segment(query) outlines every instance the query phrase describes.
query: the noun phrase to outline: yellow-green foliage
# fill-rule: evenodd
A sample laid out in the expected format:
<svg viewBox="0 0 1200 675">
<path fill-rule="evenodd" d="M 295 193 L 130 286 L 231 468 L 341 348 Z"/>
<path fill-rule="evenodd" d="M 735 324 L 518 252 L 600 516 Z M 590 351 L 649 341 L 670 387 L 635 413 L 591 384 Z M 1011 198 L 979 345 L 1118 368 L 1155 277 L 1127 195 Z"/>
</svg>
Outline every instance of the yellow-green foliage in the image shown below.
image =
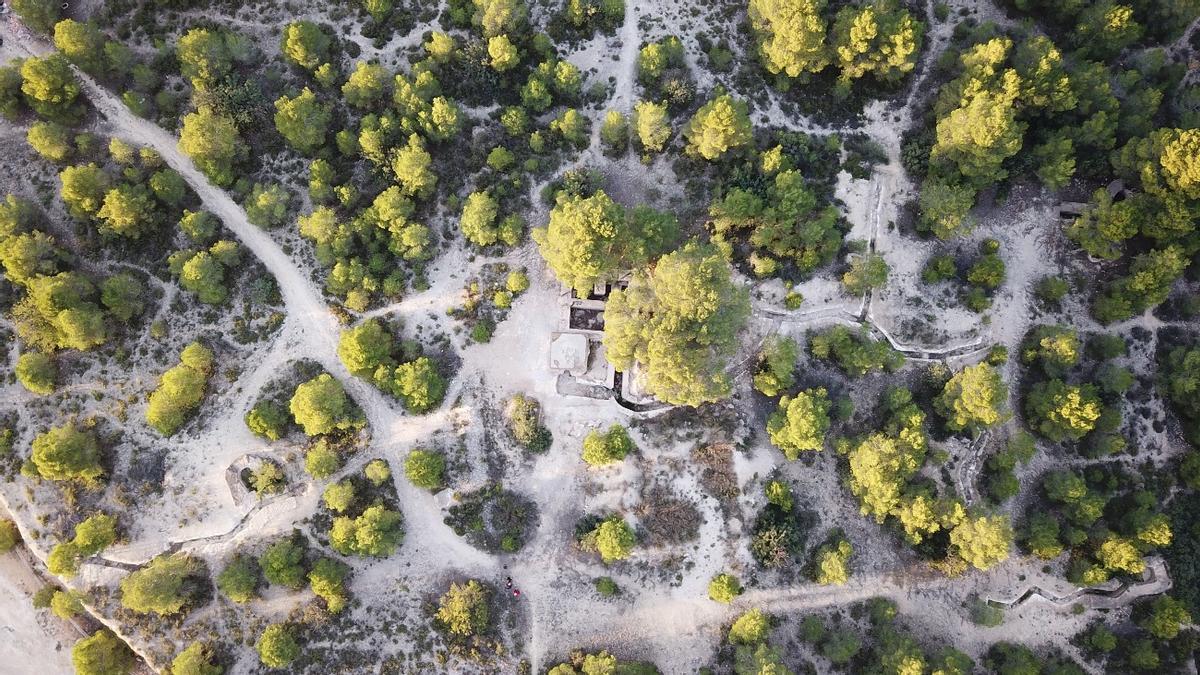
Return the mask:
<svg viewBox="0 0 1200 675">
<path fill-rule="evenodd" d="M 211 649 L 206 643 L 197 641 L 193 643 L 176 655 L 172 662 L 170 671 L 172 675 L 220 675 L 224 672 L 224 668 L 214 663 L 214 656 Z"/>
<path fill-rule="evenodd" d="M 909 12 L 893 1 L 883 0 L 861 7 L 847 6 L 838 11 L 832 31 L 833 53 L 843 83 L 869 75 L 888 82 L 896 82 L 912 71 L 916 64 L 922 37 L 922 23 L 913 19 Z"/>
<path fill-rule="evenodd" d="M 618 515 L 613 515 L 599 523 L 589 536 L 593 541 L 596 549 L 605 563 L 610 563 L 628 558 L 636 543 L 636 537 L 632 527 L 627 524 L 623 518 Z"/>
<path fill-rule="evenodd" d="M 987 363 L 982 363 L 967 367 L 955 374 L 947 383 L 935 404 L 938 412 L 946 418 L 948 428 L 952 430 L 975 429 L 994 426 L 1003 418 L 1007 389 L 997 370 Z"/>
<path fill-rule="evenodd" d="M 721 94 L 710 100 L 697 111 L 685 129 L 683 134 L 688 141 L 686 150 L 689 154 L 696 155 L 710 161 L 718 159 L 728 152 L 750 144 L 753 138 L 753 130 L 748 116 L 746 103 L 726 94 Z"/>
<path fill-rule="evenodd" d="M 57 377 L 57 368 L 54 361 L 50 356 L 38 351 L 23 352 L 18 359 L 15 369 L 15 373 L 19 382 L 30 392 L 41 395 L 49 395 L 55 391 L 55 381 Z"/>
<path fill-rule="evenodd" d="M 666 146 L 671 134 L 670 121 L 666 104 L 644 101 L 640 101 L 635 105 L 633 122 L 641 148 L 648 152 L 661 152 Z"/>
<path fill-rule="evenodd" d="M 329 433 L 336 430 L 346 430 L 354 428 L 359 425 L 359 412 L 345 392 L 340 382 L 327 373 L 323 373 L 312 379 L 299 385 L 289 403 L 290 413 L 308 436 L 316 436 Z"/>
<path fill-rule="evenodd" d="M 708 589 L 708 594 L 711 600 L 724 604 L 728 604 L 742 592 L 742 588 L 737 578 L 730 574 L 723 573 L 718 575 L 711 580 Z"/>
<path fill-rule="evenodd" d="M 203 575 L 206 584 L 207 580 L 203 562 L 183 554 L 158 556 L 145 567 L 130 574 L 120 583 L 122 606 L 139 614 L 153 613 L 163 616 L 179 613 L 201 588 L 194 579 Z"/>
<path fill-rule="evenodd" d="M 771 629 L 771 618 L 759 609 L 755 608 L 744 613 L 733 622 L 729 632 L 729 641 L 735 644 L 754 644 L 765 641 Z"/>
<path fill-rule="evenodd" d="M 830 425 L 828 413 L 831 405 L 824 388 L 800 391 L 793 397 L 785 396 L 781 398 L 778 409 L 768 420 L 767 430 L 772 443 L 781 449 L 789 460 L 796 460 L 802 451 L 818 451 L 823 449 L 825 436 Z"/>
<path fill-rule="evenodd" d="M 932 164 L 951 166 L 969 182 L 979 187 L 1004 179 L 1008 175 L 1002 164 L 1021 149 L 1027 124 L 1016 119 L 1017 100 L 1021 93 L 1021 78 L 1015 70 L 1003 68 L 1013 44 L 1008 38 L 994 38 L 988 42 L 975 46 L 962 55 L 964 74 L 944 90 L 936 130 L 936 141 L 930 156 Z M 960 92 L 957 100 L 951 99 L 949 91 Z"/>
<path fill-rule="evenodd" d="M 817 583 L 825 585 L 844 585 L 850 577 L 849 560 L 854 551 L 851 543 L 843 538 L 822 546 L 816 553 L 814 569 L 814 579 Z"/>
<path fill-rule="evenodd" d="M 963 560 L 978 569 L 986 571 L 1007 558 L 1013 538 L 1013 531 L 1006 515 L 968 517 L 950 531 L 950 542 L 952 551 Z"/>
<path fill-rule="evenodd" d="M 594 429 L 585 438 L 583 444 L 582 459 L 591 466 L 602 466 L 621 462 L 633 448 L 633 444 L 625 427 L 615 423 L 605 433 Z"/>
<path fill-rule="evenodd" d="M 265 629 L 256 645 L 262 663 L 271 668 L 285 668 L 299 656 L 300 648 L 289 625 L 285 624 L 270 624 Z"/>
<path fill-rule="evenodd" d="M 479 635 L 487 630 L 489 621 L 488 599 L 490 594 L 487 588 L 476 580 L 472 579 L 463 584 L 452 584 L 449 590 L 440 598 L 436 618 L 452 635 Z"/>
<path fill-rule="evenodd" d="M 826 43 L 826 25 L 820 14 L 825 5 L 824 0 L 750 0 L 748 10 L 752 28 L 758 36 L 760 57 L 769 72 L 794 77 L 807 73 L 817 73 L 829 64 L 829 55 Z"/>
<path fill-rule="evenodd" d="M 346 606 L 348 599 L 344 582 L 349 573 L 349 567 L 344 564 L 329 558 L 322 558 L 316 562 L 308 575 L 313 593 L 325 601 L 327 610 L 332 614 L 340 613 Z"/>
<path fill-rule="evenodd" d="M 158 388 L 151 393 L 146 411 L 146 418 L 149 424 L 162 435 L 167 436 L 174 434 L 201 403 L 213 365 L 213 352 L 198 342 L 193 342 L 183 349 L 179 363 L 164 373 L 160 379 Z"/>
<path fill-rule="evenodd" d="M 668 403 L 694 406 L 723 399 L 731 392 L 731 383 L 725 369 L 725 358 L 733 352 L 738 335 L 749 314 L 748 291 L 732 278 L 728 262 L 713 246 L 692 241 L 674 252 L 661 257 L 652 272 L 635 272 L 627 289 L 613 291 L 607 305 L 604 341 L 606 357 L 618 370 L 627 371 L 637 362 L 644 370 L 647 390 Z"/>
<path fill-rule="evenodd" d="M 100 465 L 100 448 L 94 433 L 89 430 L 80 428 L 72 422 L 59 427 L 54 427 L 34 438 L 32 445 L 31 461 L 41 477 L 52 480 L 94 480 L 104 474 L 103 469 Z"/>
<path fill-rule="evenodd" d="M 1043 436 L 1055 442 L 1081 439 L 1096 426 L 1103 410 L 1094 385 L 1068 385 L 1059 378 L 1035 384 L 1028 395 L 1025 405 L 1026 412 L 1034 429 Z"/>
<path fill-rule="evenodd" d="M 79 640 L 72 649 L 72 662 L 77 675 L 126 675 L 131 672 L 136 664 L 135 656 L 125 643 L 107 629 L 101 629 L 90 636 Z"/>
</svg>

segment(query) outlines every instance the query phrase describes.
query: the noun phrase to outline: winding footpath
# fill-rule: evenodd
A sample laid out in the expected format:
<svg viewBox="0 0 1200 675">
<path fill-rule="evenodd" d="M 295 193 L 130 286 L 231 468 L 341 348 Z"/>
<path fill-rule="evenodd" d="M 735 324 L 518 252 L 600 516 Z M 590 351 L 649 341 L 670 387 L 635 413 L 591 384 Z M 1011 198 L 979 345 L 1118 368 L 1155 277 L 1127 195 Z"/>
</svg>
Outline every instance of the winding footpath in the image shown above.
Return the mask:
<svg viewBox="0 0 1200 675">
<path fill-rule="evenodd" d="M 265 232 L 249 223 L 244 210 L 223 190 L 213 185 L 177 147 L 177 139 L 160 127 L 133 114 L 117 97 L 84 73 L 74 69 L 84 94 L 117 135 L 124 139 L 154 149 L 169 166 L 180 174 L 203 203 L 274 276 L 281 293 L 287 316 L 281 333 L 295 335 L 298 344 L 288 347 L 293 358 L 312 358 L 340 380 L 365 413 L 374 437 L 371 446 L 389 450 L 397 449 L 393 439 L 409 437 L 412 431 L 426 429 L 429 425 L 423 418 L 408 417 L 373 387 L 350 374 L 337 356 L 337 345 L 341 327 L 313 283 Z M 405 507 L 405 520 L 409 541 L 419 550 L 440 550 L 445 559 L 469 574 L 493 568 L 497 565 L 493 557 L 476 549 L 454 534 L 443 522 L 431 496 L 414 488 L 400 475 L 394 475 L 397 491 Z M 26 34 L 14 32 L 11 24 L 4 24 L 1 32 L 31 56 L 44 56 L 54 51 L 50 46 Z M 453 399 L 449 395 L 442 409 L 433 415 L 444 413 Z"/>
<path fill-rule="evenodd" d="M 453 381 L 442 408 L 424 417 L 408 416 L 374 387 L 350 375 L 336 354 L 341 327 L 314 283 L 266 232 L 250 224 L 243 209 L 222 189 L 212 184 L 177 147 L 177 138 L 151 122 L 136 116 L 114 95 L 85 74 L 76 72 L 84 93 L 115 135 L 156 151 L 170 167 L 179 173 L 203 203 L 276 278 L 287 316 L 273 349 L 287 349 L 290 358 L 312 358 L 339 379 L 366 414 L 372 435 L 371 446 L 342 471 L 356 471 L 362 463 L 381 452 L 396 466 L 400 451 L 444 424 L 466 369 Z M 404 514 L 407 536 L 403 550 L 412 565 L 446 568 L 468 576 L 491 578 L 501 575 L 501 560 L 511 561 L 479 551 L 443 524 L 440 510 L 429 493 L 415 489 L 398 470 L 392 474 Z M 610 621 L 598 621 L 592 632 L 609 636 L 622 635 L 644 640 L 648 626 L 667 637 L 724 622 L 733 610 L 707 601 L 648 597 Z M 865 575 L 842 587 L 818 587 L 807 584 L 797 587 L 751 591 L 737 601 L 736 607 L 760 606 L 773 611 L 804 610 L 876 596 L 906 593 L 918 585 L 938 586 L 949 581 L 909 581 Z M 901 344 L 873 320 L 869 295 L 856 312 L 839 306 L 810 313 L 757 310 L 760 317 L 784 323 L 848 322 L 866 326 L 887 339 L 895 349 L 916 360 L 975 356 L 985 349 L 981 341 L 946 347 L 926 347 Z M 637 8 L 629 7 L 621 33 L 623 44 L 615 97 L 619 104 L 631 103 L 638 43 Z M 556 627 L 540 623 L 535 601 L 530 606 L 531 634 L 529 648 L 534 672 L 541 672 L 543 658 L 563 645 L 546 645 L 542 635 L 553 636 Z M 0 33 L 31 55 L 42 56 L 53 51 L 51 47 L 7 23 L 0 26 Z M 241 533 L 257 513 L 272 506 L 266 504 L 250 511 L 231 531 L 168 544 L 173 548 L 210 543 Z M 540 529 L 529 550 L 555 551 L 563 544 L 547 539 L 554 533 Z M 890 190 L 876 189 L 872 243 L 879 232 L 880 209 L 884 200 L 893 197 Z M 523 573 L 512 571 L 523 586 Z M 114 622 L 98 617 L 115 630 Z"/>
</svg>

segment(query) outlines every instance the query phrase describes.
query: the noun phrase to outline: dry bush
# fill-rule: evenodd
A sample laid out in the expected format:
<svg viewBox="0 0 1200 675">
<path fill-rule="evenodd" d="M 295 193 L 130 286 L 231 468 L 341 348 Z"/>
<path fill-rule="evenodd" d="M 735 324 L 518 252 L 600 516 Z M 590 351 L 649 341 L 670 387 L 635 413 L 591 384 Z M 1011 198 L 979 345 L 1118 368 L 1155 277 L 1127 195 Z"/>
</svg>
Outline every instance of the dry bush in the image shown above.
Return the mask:
<svg viewBox="0 0 1200 675">
<path fill-rule="evenodd" d="M 740 493 L 737 477 L 733 467 L 732 458 L 733 446 L 726 442 L 696 447 L 692 453 L 693 460 L 701 466 L 700 482 L 707 491 L 725 505 L 729 505 L 735 502 Z"/>
<path fill-rule="evenodd" d="M 652 545 L 679 544 L 696 538 L 701 521 L 701 515 L 692 501 L 679 497 L 662 485 L 655 485 L 647 491 L 638 509 L 638 515 Z"/>
</svg>

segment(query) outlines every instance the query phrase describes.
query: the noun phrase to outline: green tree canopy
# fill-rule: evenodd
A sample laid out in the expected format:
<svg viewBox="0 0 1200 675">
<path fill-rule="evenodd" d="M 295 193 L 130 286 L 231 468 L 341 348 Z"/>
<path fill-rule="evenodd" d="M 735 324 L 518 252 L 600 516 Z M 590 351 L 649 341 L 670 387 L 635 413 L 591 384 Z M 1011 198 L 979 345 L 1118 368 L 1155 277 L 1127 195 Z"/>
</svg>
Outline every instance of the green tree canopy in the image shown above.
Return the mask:
<svg viewBox="0 0 1200 675">
<path fill-rule="evenodd" d="M 98 554 L 116 542 L 119 537 L 117 529 L 117 518 L 102 512 L 93 514 L 76 525 L 74 529 L 74 537 L 72 541 L 82 555 L 87 556 Z"/>
<path fill-rule="evenodd" d="M 172 661 L 170 671 L 172 675 L 222 675 L 224 668 L 214 663 L 215 657 L 207 642 L 195 641 L 176 655 Z"/>
<path fill-rule="evenodd" d="M 27 285 L 36 277 L 53 276 L 57 272 L 64 254 L 56 245 L 55 240 L 50 236 L 38 230 L 0 239 L 0 263 L 4 268 L 4 272 L 9 281 L 19 285 Z"/>
<path fill-rule="evenodd" d="M 583 442 L 582 459 L 591 466 L 602 466 L 621 462 L 633 449 L 633 443 L 626 428 L 619 424 L 613 424 L 605 431 L 594 430 L 588 433 Z"/>
<path fill-rule="evenodd" d="M 310 447 L 305 456 L 305 470 L 314 478 L 320 480 L 331 476 L 342 466 L 342 460 L 336 448 L 329 443 L 322 437 Z"/>
<path fill-rule="evenodd" d="M 485 37 L 491 37 L 504 34 L 520 35 L 528 19 L 528 8 L 523 0 L 473 0 L 475 11 L 472 17 L 472 22 L 481 29 Z"/>
<path fill-rule="evenodd" d="M 104 48 L 107 38 L 91 23 L 81 23 L 72 19 L 65 19 L 54 25 L 54 46 L 71 61 L 90 74 L 101 75 L 106 67 Z"/>
<path fill-rule="evenodd" d="M 106 172 L 93 163 L 67 167 L 59 175 L 61 183 L 61 196 L 72 217 L 83 220 L 93 217 L 100 211 L 105 197 L 111 185 L 111 180 Z"/>
<path fill-rule="evenodd" d="M 488 39 L 487 48 L 489 59 L 489 65 L 498 72 L 504 72 L 516 66 L 520 60 L 519 53 L 516 46 L 512 43 L 507 35 L 497 35 Z"/>
<path fill-rule="evenodd" d="M 535 229 L 532 235 L 541 253 L 560 281 L 582 293 L 588 292 L 596 282 L 609 279 L 617 273 L 651 260 L 672 244 L 677 234 L 677 222 L 671 217 L 649 218 L 646 210 L 635 209 L 628 213 L 601 190 L 588 197 L 560 193 L 552 210 L 547 227 Z"/>
<path fill-rule="evenodd" d="M 729 641 L 735 644 L 751 645 L 766 641 L 771 629 L 771 617 L 757 608 L 753 608 L 740 615 L 733 623 L 729 632 Z"/>
<path fill-rule="evenodd" d="M 288 536 L 274 542 L 263 552 L 258 561 L 264 577 L 268 583 L 296 589 L 303 587 L 305 580 L 304 558 L 306 549 L 303 538 L 298 536 Z"/>
<path fill-rule="evenodd" d="M 427 151 L 421 137 L 414 133 L 410 135 L 406 145 L 399 148 L 392 157 L 391 167 L 404 194 L 420 199 L 428 198 L 432 193 L 437 182 L 437 176 L 431 169 L 432 157 Z"/>
<path fill-rule="evenodd" d="M 162 435 L 169 436 L 176 432 L 203 400 L 209 376 L 213 368 L 213 352 L 199 342 L 192 342 L 181 352 L 180 363 L 165 372 L 160 379 L 158 388 L 151 393 L 146 411 L 147 422 Z"/>
<path fill-rule="evenodd" d="M 634 117 L 633 122 L 640 145 L 646 152 L 660 152 L 664 150 L 671 135 L 671 128 L 669 115 L 666 104 L 647 101 L 639 101 L 634 108 Z"/>
<path fill-rule="evenodd" d="M 462 584 L 454 583 L 440 599 L 436 619 L 449 633 L 456 635 L 479 635 L 487 631 L 489 624 L 489 590 L 477 580 L 472 579 Z"/>
<path fill-rule="evenodd" d="M 72 649 L 72 662 L 77 675 L 126 675 L 132 672 L 137 663 L 136 657 L 126 644 L 107 629 L 101 629 L 90 636 L 79 640 Z"/>
<path fill-rule="evenodd" d="M 995 38 L 966 51 L 961 58 L 965 71 L 962 77 L 943 91 L 943 97 L 948 98 L 948 91 L 961 92 L 957 105 L 940 115 L 936 127 L 936 142 L 929 157 L 935 165 L 948 165 L 976 187 L 982 187 L 1005 178 L 1008 172 L 1001 165 L 1021 149 L 1026 124 L 1017 120 L 1017 100 L 1021 93 L 1021 79 L 1015 70 L 997 68 L 1008 56 L 1012 43 L 1006 38 Z"/>
<path fill-rule="evenodd" d="M 310 585 L 314 593 L 325 601 L 327 610 L 332 614 L 338 614 L 343 610 L 348 602 L 348 596 L 345 587 L 345 580 L 348 576 L 350 569 L 347 565 L 329 558 L 322 558 L 314 564 L 309 576 Z"/>
<path fill-rule="evenodd" d="M 594 538 L 595 547 L 604 563 L 610 563 L 628 558 L 636 544 L 636 536 L 632 527 L 619 515 L 613 515 L 600 522 L 592 532 L 590 536 Z"/>
<path fill-rule="evenodd" d="M 276 183 L 267 184 L 255 183 L 244 204 L 248 221 L 257 226 L 265 228 L 274 228 L 284 223 L 287 219 L 289 208 L 290 197 L 286 189 L 283 185 Z"/>
<path fill-rule="evenodd" d="M 95 303 L 96 289 L 89 279 L 76 272 L 63 272 L 53 276 L 39 276 L 27 280 L 28 295 L 12 308 L 12 317 L 17 333 L 26 344 L 48 353 L 60 348 L 86 350 L 105 343 L 109 337 L 100 307 Z"/>
<path fill-rule="evenodd" d="M 818 388 L 802 391 L 791 397 L 785 395 L 780 400 L 778 409 L 768 419 L 767 429 L 771 442 L 783 451 L 788 460 L 796 460 L 802 451 L 819 451 L 823 449 L 825 437 L 830 424 L 828 413 L 831 405 L 825 389 Z"/>
<path fill-rule="evenodd" d="M 660 399 L 669 403 L 695 406 L 724 398 L 732 388 L 723 361 L 734 349 L 737 337 L 749 314 L 749 302 L 746 290 L 733 281 L 728 263 L 712 246 L 692 241 L 680 249 L 661 258 L 652 272 L 636 271 L 627 289 L 613 290 L 607 306 L 604 341 L 607 360 L 620 370 L 627 371 L 637 362 L 644 369 L 645 389 Z"/>
<path fill-rule="evenodd" d="M 842 276 L 842 283 L 846 291 L 854 295 L 862 295 L 886 284 L 890 268 L 882 256 L 873 252 L 853 257 L 850 267 Z"/>
<path fill-rule="evenodd" d="M 386 557 L 392 555 L 402 542 L 404 536 L 403 519 L 400 513 L 392 511 L 381 505 L 374 505 L 366 509 L 358 518 L 342 517 L 335 518 L 330 533 L 330 545 L 340 554 L 380 557 Z"/>
<path fill-rule="evenodd" d="M 770 73 L 794 77 L 823 70 L 829 64 L 829 52 L 826 43 L 826 24 L 821 14 L 826 4 L 825 0 L 750 0 L 748 8 L 751 25 L 758 37 L 759 56 Z"/>
<path fill-rule="evenodd" d="M 180 134 L 179 149 L 190 157 L 199 169 L 218 185 L 223 187 L 232 184 L 235 178 L 234 165 L 248 154 L 248 149 L 241 138 L 233 119 L 206 108 L 201 109 L 184 117 Z"/>
<path fill-rule="evenodd" d="M 464 202 L 459 224 L 461 230 L 466 240 L 479 247 L 490 246 L 499 240 L 500 234 L 497 222 L 498 210 L 498 203 L 489 193 L 476 191 L 469 194 Z"/>
<path fill-rule="evenodd" d="M 93 480 L 100 477 L 104 472 L 100 464 L 100 450 L 98 442 L 93 432 L 80 428 L 72 422 L 59 427 L 53 427 L 35 437 L 32 443 L 31 459 L 40 476 L 52 480 Z"/>
<path fill-rule="evenodd" d="M 111 189 L 105 194 L 104 201 L 100 209 L 96 214 L 99 220 L 98 229 L 102 235 L 123 237 L 136 240 L 156 229 L 160 220 L 153 194 L 143 186 L 123 183 Z"/>
<path fill-rule="evenodd" d="M 58 371 L 55 362 L 50 356 L 38 351 L 23 352 L 18 359 L 15 368 L 15 373 L 18 380 L 28 391 L 41 395 L 49 395 L 55 391 Z"/>
<path fill-rule="evenodd" d="M 1192 618 L 1185 604 L 1169 595 L 1160 595 L 1138 608 L 1135 613 L 1138 617 L 1138 624 L 1158 640 L 1172 640 L 1180 633 L 1181 625 L 1192 624 Z"/>
<path fill-rule="evenodd" d="M 154 613 L 162 616 L 176 614 L 183 610 L 196 596 L 208 582 L 207 572 L 202 561 L 183 554 L 170 554 L 157 556 L 145 567 L 129 574 L 120 584 L 122 606 L 139 614 Z"/>
<path fill-rule="evenodd" d="M 266 626 L 256 645 L 262 664 L 270 668 L 284 668 L 291 664 L 300 654 L 300 647 L 289 624 L 276 623 Z"/>
<path fill-rule="evenodd" d="M 8 4 L 24 23 L 34 30 L 43 33 L 49 33 L 59 20 L 61 3 L 54 0 L 10 0 Z"/>
<path fill-rule="evenodd" d="M 370 378 L 380 366 L 390 366 L 395 363 L 391 355 L 395 347 L 394 339 L 381 322 L 376 319 L 369 319 L 356 326 L 342 332 L 339 341 L 338 352 L 340 360 L 352 374 L 359 377 Z"/>
<path fill-rule="evenodd" d="M 985 571 L 1007 559 L 1013 538 L 1013 531 L 1007 516 L 975 516 L 966 518 L 950 531 L 950 545 L 957 555 L 975 568 Z"/>
<path fill-rule="evenodd" d="M 719 94 L 700 108 L 691 119 L 683 133 L 688 142 L 686 150 L 690 155 L 697 155 L 709 161 L 717 160 L 728 152 L 750 144 L 753 138 L 753 131 L 748 115 L 746 103 L 727 94 Z"/>
<path fill-rule="evenodd" d="M 175 46 L 175 51 L 182 75 L 190 80 L 196 89 L 201 90 L 208 88 L 218 83 L 233 69 L 233 59 L 225 37 L 221 32 L 202 28 L 193 28 L 179 38 Z"/>
<path fill-rule="evenodd" d="M 169 168 L 164 168 L 152 173 L 149 183 L 151 190 L 157 200 L 166 205 L 174 207 L 179 206 L 187 196 L 188 191 L 187 184 L 179 173 Z"/>
<path fill-rule="evenodd" d="M 55 122 L 41 121 L 35 123 L 29 128 L 26 138 L 28 143 L 33 150 L 49 161 L 61 164 L 69 160 L 75 151 L 72 136 L 67 128 Z"/>
<path fill-rule="evenodd" d="M 1101 404 L 1095 387 L 1089 384 L 1070 385 L 1057 378 L 1035 384 L 1026 398 L 1025 409 L 1034 430 L 1051 441 L 1079 440 L 1094 428 L 1102 413 Z"/>
<path fill-rule="evenodd" d="M 964 368 L 953 376 L 945 385 L 941 394 L 935 401 L 935 409 L 946 419 L 948 428 L 954 431 L 968 429 L 977 430 L 995 425 L 1003 419 L 1008 390 L 998 371 L 986 362 Z"/>
<path fill-rule="evenodd" d="M 337 430 L 351 429 L 360 426 L 360 413 L 339 382 L 326 372 L 312 379 L 299 385 L 289 403 L 290 413 L 308 436 L 317 436 Z"/>
<path fill-rule="evenodd" d="M 253 557 L 238 553 L 229 562 L 216 578 L 216 583 L 221 592 L 235 602 L 244 603 L 256 597 L 260 579 L 259 565 Z"/>
<path fill-rule="evenodd" d="M 405 460 L 405 475 L 414 486 L 425 489 L 437 489 L 443 485 L 445 466 L 445 459 L 441 453 L 427 450 L 422 448 L 414 448 L 407 456 Z"/>
<path fill-rule="evenodd" d="M 21 90 L 24 94 L 28 104 L 38 114 L 49 119 L 70 120 L 74 117 L 74 104 L 81 91 L 68 62 L 61 54 L 55 53 L 44 58 L 30 57 L 21 62 L 20 71 L 22 82 Z"/>
<path fill-rule="evenodd" d="M 849 82 L 871 74 L 882 81 L 895 83 L 914 69 L 920 50 L 923 34 L 923 24 L 913 18 L 909 11 L 893 0 L 879 0 L 864 6 L 847 6 L 838 11 L 831 34 L 831 51 L 843 82 Z"/>
<path fill-rule="evenodd" d="M 754 388 L 770 397 L 776 396 L 791 388 L 794 382 L 798 347 L 794 339 L 786 337 L 773 336 L 764 343 L 758 357 L 759 367 L 753 378 Z"/>
<path fill-rule="evenodd" d="M 355 502 L 356 494 L 356 489 L 351 481 L 346 478 L 341 481 L 327 486 L 322 495 L 323 502 L 328 509 L 339 514 L 344 514 L 352 508 Z"/>
<path fill-rule="evenodd" d="M 319 26 L 312 22 L 303 20 L 289 23 L 284 27 L 281 40 L 281 52 L 288 61 L 306 70 L 312 71 L 329 60 L 329 52 L 332 41 Z"/>
<path fill-rule="evenodd" d="M 736 577 L 730 574 L 723 573 L 714 577 L 710 582 L 708 589 L 708 594 L 711 600 L 724 604 L 729 604 L 737 596 L 741 594 L 743 590 L 741 585 Z"/>
<path fill-rule="evenodd" d="M 919 198 L 920 212 L 919 226 L 928 230 L 940 239 L 949 239 L 969 232 L 974 224 L 969 214 L 975 203 L 976 190 L 971 185 L 962 185 L 938 179 L 930 178 L 922 184 Z"/>
<path fill-rule="evenodd" d="M 1099 189 L 1093 195 L 1093 202 L 1067 229 L 1067 235 L 1090 255 L 1107 260 L 1116 260 L 1123 254 L 1125 241 L 1135 236 L 1142 228 L 1147 206 L 1145 199 L 1136 197 L 1114 202 L 1106 189 Z"/>
<path fill-rule="evenodd" d="M 818 584 L 827 585 L 844 585 L 850 577 L 849 561 L 853 553 L 853 548 L 849 541 L 843 538 L 823 544 L 815 553 L 813 578 Z"/>
<path fill-rule="evenodd" d="M 323 145 L 332 116 L 332 112 L 329 106 L 320 102 L 311 90 L 306 87 L 297 95 L 292 97 L 282 96 L 275 102 L 274 122 L 277 130 L 292 147 L 302 153 L 311 154 Z"/>
<path fill-rule="evenodd" d="M 375 107 L 390 95 L 391 74 L 381 65 L 363 61 L 358 61 L 342 88 L 343 96 L 348 104 L 354 107 L 362 109 L 370 109 Z"/>
</svg>

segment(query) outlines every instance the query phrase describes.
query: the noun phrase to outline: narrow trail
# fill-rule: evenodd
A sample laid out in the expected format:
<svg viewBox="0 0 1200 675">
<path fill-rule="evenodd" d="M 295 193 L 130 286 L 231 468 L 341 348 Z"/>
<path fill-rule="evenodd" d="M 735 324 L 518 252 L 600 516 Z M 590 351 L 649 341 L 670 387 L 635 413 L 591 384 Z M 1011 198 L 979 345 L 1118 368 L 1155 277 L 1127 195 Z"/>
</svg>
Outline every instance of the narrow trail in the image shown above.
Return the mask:
<svg viewBox="0 0 1200 675">
<path fill-rule="evenodd" d="M 613 108 L 629 112 L 632 108 L 633 104 L 638 56 L 640 49 L 640 42 L 638 26 L 639 16 L 639 3 L 627 4 L 623 24 L 620 31 L 621 45 L 620 59 L 612 101 Z"/>
<path fill-rule="evenodd" d="M 314 359 L 341 381 L 366 414 L 372 435 L 371 445 L 343 469 L 341 476 L 357 470 L 377 453 L 390 460 L 408 534 L 400 553 L 415 567 L 425 567 L 433 575 L 438 568 L 487 579 L 501 576 L 501 560 L 515 566 L 519 560 L 555 566 L 564 543 L 549 538 L 555 533 L 541 530 L 519 555 L 499 557 L 480 551 L 452 532 L 441 520 L 441 511 L 430 494 L 413 487 L 397 469 L 406 448 L 449 423 L 456 395 L 470 369 L 465 366 L 451 383 L 444 404 L 436 411 L 420 418 L 406 415 L 379 391 L 347 372 L 336 354 L 341 327 L 316 286 L 268 234 L 248 222 L 244 210 L 223 190 L 213 185 L 178 148 L 176 138 L 158 126 L 132 114 L 118 98 L 83 73 L 75 71 L 85 94 L 116 135 L 154 150 L 183 177 L 202 202 L 277 279 L 287 316 L 279 334 L 289 336 L 288 345 L 277 341 L 273 349 L 287 349 L 290 357 Z M 588 628 L 589 633 L 646 642 L 649 627 L 657 639 L 692 633 L 723 624 L 735 609 L 756 606 L 775 612 L 799 611 L 878 596 L 900 596 L 921 588 L 940 588 L 949 582 L 941 578 L 902 580 L 888 574 L 855 576 L 845 587 L 802 586 L 755 590 L 740 597 L 733 607 L 719 606 L 702 599 L 679 599 L 643 593 L 633 607 Z M 985 349 L 982 340 L 956 345 L 923 346 L 901 344 L 873 317 L 869 295 L 855 312 L 841 305 L 808 312 L 781 312 L 758 308 L 755 315 L 786 325 L 847 322 L 866 326 L 911 359 L 973 358 Z M 618 109 L 632 105 L 639 43 L 637 5 L 629 5 L 620 31 L 622 45 L 612 103 Z M 902 185 L 898 142 L 886 144 L 890 161 L 875 190 L 869 244 L 874 247 L 880 235 L 883 206 Z M 299 491 L 250 510 L 231 530 L 168 544 L 175 549 L 213 545 L 239 535 L 263 512 L 308 492 Z M 557 647 L 548 645 L 559 627 L 544 624 L 533 603 L 529 607 L 530 632 L 528 649 L 534 672 L 540 672 L 549 651 Z M 460 292 L 458 287 L 428 290 L 417 303 L 407 301 L 369 312 L 366 316 L 432 310 Z M 45 55 L 53 49 L 4 23 L 0 33 L 32 55 Z M 931 47 L 920 75 L 915 79 L 901 115 L 908 116 L 935 55 Z M 295 517 L 288 508 L 278 518 Z"/>
<path fill-rule="evenodd" d="M 285 306 L 287 317 L 281 329 L 296 336 L 297 344 L 292 348 L 295 358 L 311 357 L 340 380 L 365 413 L 374 436 L 373 444 L 395 455 L 396 439 L 411 436 L 407 431 L 428 428 L 426 419 L 405 416 L 377 390 L 350 374 L 337 356 L 337 344 L 341 328 L 311 281 L 264 231 L 250 224 L 243 209 L 223 190 L 213 185 L 177 147 L 177 139 L 157 125 L 136 116 L 114 95 L 84 73 L 73 68 L 83 93 L 118 136 L 158 152 L 166 164 L 179 173 L 203 203 L 275 277 Z M 430 496 L 420 493 L 404 479 L 401 472 L 394 472 L 395 487 L 402 502 L 409 539 L 407 545 L 422 551 L 440 550 L 457 566 L 469 570 L 487 569 L 496 566 L 493 557 L 476 549 L 458 537 L 442 522 Z M 32 56 L 43 56 L 53 51 L 49 46 L 27 35 L 15 34 L 7 23 L 2 29 L 6 36 Z"/>
</svg>

